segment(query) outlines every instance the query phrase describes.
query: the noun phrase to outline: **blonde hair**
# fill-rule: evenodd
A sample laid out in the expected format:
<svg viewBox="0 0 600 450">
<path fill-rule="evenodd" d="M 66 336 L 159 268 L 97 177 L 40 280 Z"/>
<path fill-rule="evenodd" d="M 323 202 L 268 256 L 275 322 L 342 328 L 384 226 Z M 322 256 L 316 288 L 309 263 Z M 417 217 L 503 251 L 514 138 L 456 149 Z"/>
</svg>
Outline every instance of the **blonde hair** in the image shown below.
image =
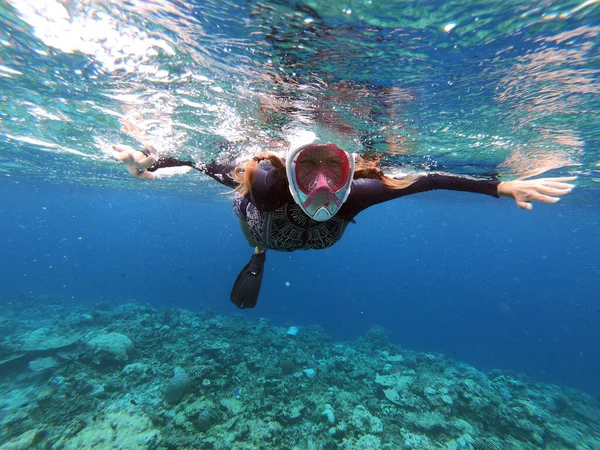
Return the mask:
<svg viewBox="0 0 600 450">
<path fill-rule="evenodd" d="M 239 184 L 235 189 L 236 194 L 240 196 L 247 195 L 250 191 L 260 164 L 263 160 L 268 160 L 275 169 L 285 169 L 285 165 L 282 159 L 270 152 L 261 152 L 247 162 L 239 164 L 233 171 L 233 176 Z M 390 189 L 402 189 L 408 187 L 415 182 L 418 176 L 408 176 L 402 179 L 395 179 L 385 175 L 377 165 L 379 158 L 374 158 L 366 159 L 356 155 L 355 162 L 355 168 L 353 180 L 365 178 L 378 180 L 384 186 Z"/>
</svg>

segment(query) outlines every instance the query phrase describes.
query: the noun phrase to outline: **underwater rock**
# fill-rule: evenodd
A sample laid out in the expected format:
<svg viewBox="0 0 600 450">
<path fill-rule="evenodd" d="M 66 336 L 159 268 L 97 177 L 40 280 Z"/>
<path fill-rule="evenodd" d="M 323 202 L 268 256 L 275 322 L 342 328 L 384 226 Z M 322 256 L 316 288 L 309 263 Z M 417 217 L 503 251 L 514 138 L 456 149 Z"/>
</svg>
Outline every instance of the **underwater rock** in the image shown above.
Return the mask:
<svg viewBox="0 0 600 450">
<path fill-rule="evenodd" d="M 27 334 L 18 349 L 18 352 L 0 361 L 0 374 L 26 369 L 29 363 L 37 359 L 45 357 L 56 356 L 64 360 L 73 358 L 78 351 L 76 347 L 80 340 L 80 335 L 62 336 L 55 331 L 53 331 L 48 328 L 39 328 L 34 331 Z M 75 353 L 69 353 L 68 350 L 75 350 Z"/>
<path fill-rule="evenodd" d="M 193 422 L 200 432 L 204 432 L 208 431 L 211 427 L 217 423 L 219 418 L 218 410 L 214 404 L 207 404 L 204 408 L 199 411 L 195 419 Z"/>
<path fill-rule="evenodd" d="M 424 388 L 424 392 L 425 396 L 432 396 L 437 394 L 437 391 L 433 388 L 429 386 L 428 386 Z"/>
<path fill-rule="evenodd" d="M 220 404 L 230 412 L 234 416 L 239 414 L 246 409 L 242 402 L 236 399 L 232 398 L 224 398 L 220 400 Z"/>
<path fill-rule="evenodd" d="M 284 405 L 282 410 L 278 418 L 278 422 L 295 423 L 300 422 L 302 419 L 303 411 L 307 408 L 302 401 L 298 399 L 296 399 Z"/>
<path fill-rule="evenodd" d="M 18 370 L 26 366 L 31 359 L 27 353 L 17 354 L 12 356 L 8 359 L 0 360 L 0 374 L 4 374 L 14 370 Z"/>
<path fill-rule="evenodd" d="M 30 370 L 36 374 L 41 377 L 49 376 L 51 374 L 58 364 L 58 362 L 55 358 L 51 357 L 44 357 L 42 358 L 38 358 L 29 362 L 28 366 Z"/>
<path fill-rule="evenodd" d="M 214 423 L 214 416 L 210 412 L 205 410 L 200 412 L 199 413 L 195 421 L 195 424 L 199 431 L 204 432 L 208 431 Z"/>
<path fill-rule="evenodd" d="M 306 368 L 308 369 L 304 369 L 303 372 L 308 378 L 314 378 L 316 375 L 316 370 L 312 368 Z"/>
<path fill-rule="evenodd" d="M 99 385 L 94 388 L 90 394 L 92 397 L 100 399 L 108 398 L 108 394 L 105 389 L 104 385 Z"/>
<path fill-rule="evenodd" d="M 384 375 L 376 374 L 375 379 L 375 383 L 385 388 L 393 388 L 400 392 L 401 391 L 408 391 L 414 380 L 414 378 L 410 376 L 403 375 L 399 373 L 394 373 L 389 375 Z"/>
<path fill-rule="evenodd" d="M 259 418 L 252 418 L 245 420 L 239 425 L 240 432 L 246 434 L 251 442 L 261 442 L 268 445 L 255 447 L 256 448 L 276 448 L 273 444 L 269 445 L 269 443 L 278 443 L 282 441 L 281 436 L 285 429 L 284 429 L 282 425 L 275 421 L 270 421 Z M 305 447 L 304 450 L 316 450 L 315 447 Z M 277 448 L 281 448 L 279 445 Z"/>
<path fill-rule="evenodd" d="M 76 335 L 61 335 L 48 328 L 39 328 L 28 334 L 19 350 L 27 352 L 32 351 L 56 350 L 68 347 L 75 344 L 80 340 L 80 336 Z"/>
<path fill-rule="evenodd" d="M 344 439 L 341 448 L 345 450 L 378 450 L 382 448 L 381 439 L 377 437 L 370 434 L 366 434 L 356 439 Z"/>
<path fill-rule="evenodd" d="M 4 444 L 0 446 L 0 450 L 28 450 L 37 447 L 44 438 L 45 433 L 35 429 L 25 432 L 13 440 Z"/>
<path fill-rule="evenodd" d="M 198 431 L 205 432 L 214 425 L 221 422 L 223 415 L 223 411 L 215 402 L 204 397 L 198 396 L 176 409 L 176 415 L 185 417 L 186 420 L 196 427 Z"/>
<path fill-rule="evenodd" d="M 407 412 L 405 416 L 406 424 L 413 428 L 424 431 L 433 431 L 440 432 L 448 429 L 451 425 L 447 420 L 445 416 L 439 412 L 435 411 L 425 411 L 421 412 Z"/>
<path fill-rule="evenodd" d="M 297 367 L 296 363 L 294 359 L 289 357 L 285 357 L 287 358 L 283 358 L 280 360 L 281 370 L 283 375 L 288 375 L 296 372 Z"/>
<path fill-rule="evenodd" d="M 347 426 L 345 422 L 342 422 L 336 426 L 330 428 L 328 431 L 329 436 L 330 436 L 335 439 L 342 439 L 346 436 L 347 430 L 346 428 Z"/>
<path fill-rule="evenodd" d="M 298 334 L 299 330 L 300 329 L 296 326 L 293 326 L 289 327 L 286 333 L 287 335 L 291 336 L 295 336 Z"/>
<path fill-rule="evenodd" d="M 380 418 L 374 416 L 369 412 L 365 406 L 361 405 L 357 405 L 354 409 L 350 422 L 359 432 L 364 433 L 375 434 L 379 434 L 383 433 L 383 424 Z"/>
<path fill-rule="evenodd" d="M 409 449 L 416 449 L 420 448 L 423 441 L 422 437 L 420 435 L 409 432 L 402 428 L 402 434 L 404 441 L 404 448 Z M 468 449 L 471 447 L 460 447 L 456 447 L 457 450 L 460 448 Z"/>
<path fill-rule="evenodd" d="M 405 357 L 402 355 L 398 354 L 396 355 L 390 355 L 385 357 L 385 360 L 389 363 L 401 363 L 405 361 Z M 383 351 L 384 355 L 388 355 L 388 352 L 384 352 Z"/>
<path fill-rule="evenodd" d="M 330 404 L 326 404 L 324 409 L 321 413 L 321 416 L 325 418 L 330 426 L 333 426 L 335 423 L 335 416 L 331 405 Z"/>
<path fill-rule="evenodd" d="M 151 420 L 137 409 L 129 408 L 123 408 L 123 405 L 115 403 L 108 408 L 106 412 L 98 417 L 78 432 L 75 436 L 61 440 L 53 447 L 68 450 L 95 449 L 112 449 L 145 450 L 149 448 L 154 448 L 159 439 L 159 432 L 153 428 Z"/>
<path fill-rule="evenodd" d="M 169 382 L 166 388 L 164 398 L 167 403 L 172 404 L 176 404 L 182 399 L 184 395 L 192 390 L 192 384 L 191 380 L 185 371 L 181 368 L 174 368 L 174 375 Z"/>
<path fill-rule="evenodd" d="M 133 380 L 139 383 L 146 381 L 151 380 L 155 374 L 155 370 L 151 367 L 146 364 L 140 363 L 134 363 L 125 365 L 121 372 L 125 379 Z"/>
<path fill-rule="evenodd" d="M 203 343 L 202 348 L 210 357 L 217 357 L 230 348 L 231 344 L 225 341 L 211 341 Z"/>
<path fill-rule="evenodd" d="M 373 346 L 383 348 L 388 345 L 388 336 L 387 331 L 383 326 L 377 325 L 368 330 L 367 335 L 367 339 Z"/>
<path fill-rule="evenodd" d="M 120 333 L 112 332 L 113 333 L 102 334 L 94 338 L 87 342 L 87 346 L 96 361 L 101 364 L 104 363 L 124 363 L 129 360 L 129 355 L 134 351 L 134 344 L 128 337 Z"/>
<path fill-rule="evenodd" d="M 392 403 L 400 405 L 401 401 L 400 396 L 396 389 L 392 388 L 388 388 L 383 390 L 385 397 Z"/>
</svg>

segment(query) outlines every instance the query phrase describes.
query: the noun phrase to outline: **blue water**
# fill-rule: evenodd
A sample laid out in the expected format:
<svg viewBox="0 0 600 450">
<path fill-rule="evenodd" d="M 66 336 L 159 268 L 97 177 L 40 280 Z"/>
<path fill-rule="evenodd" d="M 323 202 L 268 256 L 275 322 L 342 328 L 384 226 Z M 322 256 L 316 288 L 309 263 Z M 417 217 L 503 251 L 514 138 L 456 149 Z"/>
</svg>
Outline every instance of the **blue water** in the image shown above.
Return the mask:
<svg viewBox="0 0 600 450">
<path fill-rule="evenodd" d="M 259 306 L 242 314 L 286 325 L 321 324 L 334 339 L 357 339 L 375 325 L 385 326 L 393 342 L 409 349 L 438 352 L 485 370 L 495 368 L 525 373 L 536 379 L 600 393 L 596 374 L 600 371 L 600 261 L 598 172 L 599 144 L 598 5 L 510 2 L 498 6 L 465 2 L 391 3 L 387 7 L 356 1 L 349 13 L 347 2 L 266 2 L 278 12 L 270 16 L 253 1 L 240 6 L 207 2 L 130 2 L 118 9 L 110 2 L 97 2 L 87 8 L 73 1 L 71 16 L 84 22 L 96 12 L 107 14 L 115 31 L 142 39 L 143 31 L 169 44 L 174 52 L 110 54 L 110 45 L 68 49 L 48 37 L 16 6 L 28 3 L 15 0 L 0 6 L 3 30 L 0 78 L 0 266 L 2 299 L 45 295 L 113 304 L 133 300 L 163 307 L 212 308 L 236 314 L 228 299 L 233 280 L 251 255 L 223 190 L 194 173 L 149 184 L 132 181 L 111 158 L 111 144 L 152 142 L 162 153 L 197 160 L 210 158 L 214 136 L 252 139 L 259 144 L 279 139 L 300 123 L 307 129 L 325 116 L 372 136 L 375 151 L 386 152 L 392 135 L 403 149 L 401 156 L 388 156 L 387 165 L 444 170 L 466 175 L 515 177 L 539 166 L 557 168 L 551 175 L 578 174 L 578 188 L 558 205 L 535 205 L 533 212 L 520 211 L 511 201 L 447 192 L 426 193 L 372 208 L 358 216 L 338 245 L 320 252 L 269 253 Z M 288 90 L 296 103 L 311 107 L 300 111 L 273 110 L 263 123 L 255 107 L 265 95 Z M 302 87 L 277 84 L 272 77 L 281 73 L 296 78 Z M 273 26 L 282 40 L 264 39 Z M 133 121 L 141 131 L 125 131 L 125 121 Z M 301 37 L 302 49 L 283 39 Z M 317 104 L 326 111 L 319 117 L 310 116 Z M 455 31 L 443 32 L 443 25 L 456 23 Z"/>
<path fill-rule="evenodd" d="M 485 370 L 495 368 L 526 373 L 535 379 L 576 387 L 593 393 L 598 391 L 600 311 L 597 293 L 600 289 L 598 260 L 600 209 L 596 199 L 590 203 L 565 201 L 557 206 L 538 205 L 532 213 L 521 212 L 509 201 L 473 198 L 467 194 L 429 193 L 376 207 L 360 215 L 339 244 L 323 252 L 269 253 L 259 308 L 242 314 L 256 318 L 264 317 L 283 325 L 321 324 L 333 338 L 355 340 L 375 325 L 385 326 L 392 341 L 405 348 L 442 353 Z M 232 282 L 250 254 L 229 206 L 133 192 L 89 188 L 77 193 L 60 186 L 9 186 L 4 182 L 1 213 L 6 219 L 0 225 L 3 282 L 0 294 L 5 298 L 39 294 L 112 304 L 133 300 L 163 307 L 213 308 L 226 313 L 237 312 L 227 299 Z"/>
</svg>

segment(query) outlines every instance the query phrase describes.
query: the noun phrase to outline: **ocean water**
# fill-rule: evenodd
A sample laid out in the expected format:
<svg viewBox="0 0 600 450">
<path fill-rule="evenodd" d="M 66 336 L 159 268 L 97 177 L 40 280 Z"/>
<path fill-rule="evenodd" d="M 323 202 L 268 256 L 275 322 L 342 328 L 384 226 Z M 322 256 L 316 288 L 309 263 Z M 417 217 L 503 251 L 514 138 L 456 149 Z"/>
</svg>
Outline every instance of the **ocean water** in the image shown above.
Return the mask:
<svg viewBox="0 0 600 450">
<path fill-rule="evenodd" d="M 79 448 L 94 411 L 114 414 L 107 402 L 156 405 L 101 378 L 137 370 L 80 354 L 70 357 L 52 353 L 72 345 L 26 346 L 34 330 L 59 328 L 61 334 L 75 333 L 90 351 L 92 333 L 117 332 L 130 336 L 139 354 L 127 367 L 156 359 L 157 371 L 143 371 L 146 392 L 162 392 L 177 365 L 185 368 L 198 390 L 184 398 L 188 409 L 210 397 L 222 410 L 207 429 L 181 409 L 150 420 L 163 437 L 123 444 L 125 448 L 261 448 L 259 432 L 238 431 L 245 419 L 232 383 L 228 365 L 247 363 L 216 356 L 207 336 L 248 349 L 266 344 L 264 335 L 285 341 L 287 327 L 296 326 L 306 334 L 296 345 L 270 344 L 282 354 L 280 374 L 255 373 L 253 378 L 303 380 L 302 426 L 288 410 L 265 420 L 275 448 L 592 448 L 600 441 L 600 409 L 590 406 L 600 393 L 600 233 L 600 100 L 600 5 L 597 1 L 529 2 L 427 1 L 296 1 L 230 2 L 163 0 L 111 1 L 6 0 L 0 3 L 0 313 L 0 360 L 30 363 L 1 365 L 3 416 L 0 443 L 45 441 L 47 448 Z M 557 205 L 535 204 L 532 212 L 522 211 L 511 200 L 442 191 L 420 194 L 373 207 L 359 215 L 338 244 L 324 251 L 268 253 L 260 300 L 256 308 L 239 313 L 228 299 L 233 281 L 251 255 L 231 208 L 232 193 L 198 173 L 168 174 L 153 182 L 134 181 L 113 158 L 112 144 L 153 145 L 160 155 L 207 162 L 219 156 L 219 141 L 239 141 L 239 159 L 263 149 L 282 150 L 291 133 L 312 129 L 350 150 L 379 156 L 385 172 L 435 171 L 508 180 L 544 171 L 549 176 L 577 176 L 577 188 Z M 386 407 L 348 400 L 347 420 L 330 427 L 300 429 L 320 417 L 316 386 L 304 369 L 317 368 L 317 381 L 337 345 L 349 345 L 344 357 L 365 362 L 369 353 L 384 352 L 393 374 L 402 372 L 393 356 L 435 365 L 410 353 L 429 355 L 470 370 L 516 377 L 507 389 L 531 383 L 521 402 L 537 402 L 541 382 L 587 397 L 587 428 L 561 440 L 534 430 L 516 444 L 506 441 L 485 447 L 484 427 L 453 433 L 451 427 L 395 417 L 388 408 L 403 403 L 388 392 L 401 392 L 399 380 L 390 385 L 372 376 L 351 375 L 356 385 L 384 388 L 363 395 L 389 401 Z M 28 389 L 54 393 L 35 398 L 36 406 L 75 384 L 78 374 L 68 362 L 75 360 L 96 368 L 92 400 L 75 411 L 84 426 L 67 425 L 52 415 L 13 416 L 26 407 Z M 358 403 L 383 420 L 384 433 L 360 429 Z M 50 355 L 61 363 L 39 378 L 33 357 Z M 152 352 L 160 344 L 143 334 L 155 329 L 168 334 L 169 350 Z M 168 424 L 171 419 L 195 437 L 178 441 Z M 321 379 L 331 390 L 344 385 L 342 364 L 337 377 Z M 546 425 L 565 408 L 548 409 L 548 416 L 527 413 Z M 293 433 L 315 434 L 315 442 L 292 438 Z M 288 374 L 288 355 L 295 354 L 295 369 Z M 410 415 L 421 408 L 403 398 Z M 220 370 L 197 366 L 200 357 Z M 112 448 L 102 439 L 88 448 Z M 298 394 L 287 384 L 281 398 Z M 330 401 L 342 418 L 345 405 Z M 260 337 L 266 320 L 273 330 Z M 198 406 L 194 417 L 211 408 Z M 379 326 L 388 333 L 382 344 Z M 313 421 L 310 401 L 317 404 Z"/>
</svg>

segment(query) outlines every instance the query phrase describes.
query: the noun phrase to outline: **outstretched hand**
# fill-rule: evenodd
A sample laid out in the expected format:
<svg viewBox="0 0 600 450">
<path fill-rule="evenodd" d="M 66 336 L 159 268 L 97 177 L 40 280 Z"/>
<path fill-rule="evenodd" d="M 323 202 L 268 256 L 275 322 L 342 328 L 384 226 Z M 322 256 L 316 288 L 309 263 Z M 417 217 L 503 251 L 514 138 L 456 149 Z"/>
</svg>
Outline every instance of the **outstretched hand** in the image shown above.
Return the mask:
<svg viewBox="0 0 600 450">
<path fill-rule="evenodd" d="M 113 145 L 113 149 L 119 153 L 115 156 L 115 160 L 122 162 L 125 164 L 128 171 L 132 177 L 143 180 L 153 180 L 157 177 L 155 174 L 146 170 L 157 161 L 153 147 L 145 146 L 146 152 L 136 150 L 129 146 L 125 145 Z"/>
<path fill-rule="evenodd" d="M 547 203 L 557 203 L 561 197 L 570 193 L 576 185 L 568 184 L 578 177 L 559 177 L 557 178 L 544 178 L 529 180 L 518 180 L 503 182 L 498 185 L 498 195 L 503 196 L 510 197 L 514 199 L 519 207 L 526 210 L 533 210 L 531 202 L 536 201 Z"/>
</svg>

